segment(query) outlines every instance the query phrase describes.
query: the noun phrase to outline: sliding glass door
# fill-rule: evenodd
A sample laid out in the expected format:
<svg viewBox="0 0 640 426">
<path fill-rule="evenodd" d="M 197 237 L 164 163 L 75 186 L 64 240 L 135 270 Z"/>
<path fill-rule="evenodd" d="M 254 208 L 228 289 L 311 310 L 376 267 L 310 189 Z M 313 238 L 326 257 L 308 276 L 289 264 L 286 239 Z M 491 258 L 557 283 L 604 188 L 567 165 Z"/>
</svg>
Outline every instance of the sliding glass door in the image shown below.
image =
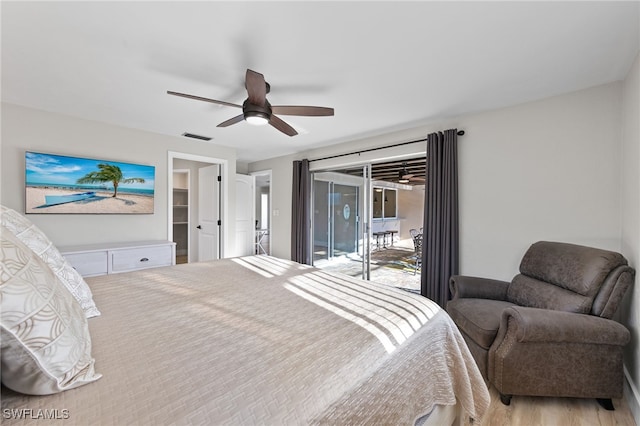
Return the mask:
<svg viewBox="0 0 640 426">
<path fill-rule="evenodd" d="M 319 171 L 313 173 L 313 238 L 314 244 L 313 257 L 314 265 L 321 267 L 342 268 L 344 272 L 368 279 L 369 275 L 369 203 L 370 197 L 369 166 L 347 171 Z"/>
</svg>

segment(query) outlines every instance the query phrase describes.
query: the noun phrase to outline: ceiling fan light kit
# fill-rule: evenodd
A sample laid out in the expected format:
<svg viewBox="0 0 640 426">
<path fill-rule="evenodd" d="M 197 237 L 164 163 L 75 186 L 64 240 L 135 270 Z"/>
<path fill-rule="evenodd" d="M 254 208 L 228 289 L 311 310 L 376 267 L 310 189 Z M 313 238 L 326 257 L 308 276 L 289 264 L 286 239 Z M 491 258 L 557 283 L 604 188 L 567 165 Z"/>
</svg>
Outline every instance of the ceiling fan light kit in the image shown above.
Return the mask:
<svg viewBox="0 0 640 426">
<path fill-rule="evenodd" d="M 270 106 L 266 100 L 263 106 L 254 105 L 250 103 L 247 99 L 243 104 L 243 114 L 245 121 L 250 124 L 258 126 L 268 124 L 271 118 L 272 114 Z"/>
<path fill-rule="evenodd" d="M 270 85 L 264 79 L 263 75 L 247 68 L 245 79 L 245 86 L 249 97 L 244 101 L 242 106 L 228 102 L 192 95 L 170 91 L 166 92 L 171 95 L 233 107 L 242 108 L 243 113 L 221 123 L 216 127 L 227 127 L 243 120 L 255 126 L 269 124 L 278 130 L 290 136 L 294 136 L 299 133 L 292 127 L 274 114 L 302 116 L 334 116 L 334 108 L 310 106 L 271 106 L 266 98 L 266 94 L 270 92 Z"/>
<path fill-rule="evenodd" d="M 260 126 L 268 124 L 269 120 L 269 119 L 266 115 L 266 114 L 254 112 L 249 112 L 244 114 L 245 120 L 248 123 L 255 126 Z"/>
</svg>

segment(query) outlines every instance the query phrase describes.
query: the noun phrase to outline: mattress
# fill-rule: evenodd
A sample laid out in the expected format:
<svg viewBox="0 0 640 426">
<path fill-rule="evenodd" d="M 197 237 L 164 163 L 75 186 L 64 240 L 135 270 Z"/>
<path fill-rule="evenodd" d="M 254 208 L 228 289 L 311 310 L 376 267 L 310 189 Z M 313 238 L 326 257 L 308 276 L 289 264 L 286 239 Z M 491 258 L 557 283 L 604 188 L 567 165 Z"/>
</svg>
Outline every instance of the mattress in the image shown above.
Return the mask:
<svg viewBox="0 0 640 426">
<path fill-rule="evenodd" d="M 439 423 L 441 412 L 465 422 L 481 419 L 489 405 L 489 392 L 461 335 L 448 315 L 429 299 L 382 284 L 364 281 L 269 256 L 250 256 L 88 278 L 95 302 L 103 315 L 89 320 L 96 371 L 104 375 L 97 382 L 50 396 L 25 396 L 2 387 L 3 424 L 151 425 L 338 424 L 392 424 Z"/>
</svg>

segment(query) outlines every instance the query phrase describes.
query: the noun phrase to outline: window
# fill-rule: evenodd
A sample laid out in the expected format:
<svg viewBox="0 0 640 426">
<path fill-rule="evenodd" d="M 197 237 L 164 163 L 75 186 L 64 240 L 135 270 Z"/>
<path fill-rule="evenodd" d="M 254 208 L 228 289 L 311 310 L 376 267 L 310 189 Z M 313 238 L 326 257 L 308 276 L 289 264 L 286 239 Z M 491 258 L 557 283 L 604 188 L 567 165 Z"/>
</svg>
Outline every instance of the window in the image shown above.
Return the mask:
<svg viewBox="0 0 640 426">
<path fill-rule="evenodd" d="M 373 206 L 372 210 L 374 219 L 397 218 L 397 190 L 377 187 L 374 187 L 373 198 Z"/>
</svg>

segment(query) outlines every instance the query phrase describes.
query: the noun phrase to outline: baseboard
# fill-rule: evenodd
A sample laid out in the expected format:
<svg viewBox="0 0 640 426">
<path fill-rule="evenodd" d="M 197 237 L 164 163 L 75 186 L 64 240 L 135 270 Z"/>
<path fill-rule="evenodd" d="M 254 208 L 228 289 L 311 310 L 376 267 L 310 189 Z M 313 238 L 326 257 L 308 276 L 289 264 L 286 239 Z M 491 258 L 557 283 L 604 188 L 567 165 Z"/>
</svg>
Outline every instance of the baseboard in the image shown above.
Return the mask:
<svg viewBox="0 0 640 426">
<path fill-rule="evenodd" d="M 636 424 L 640 426 L 640 392 L 636 386 L 633 382 L 627 369 L 625 365 L 624 370 L 625 377 L 624 392 L 624 396 L 626 396 L 626 400 Z"/>
</svg>

